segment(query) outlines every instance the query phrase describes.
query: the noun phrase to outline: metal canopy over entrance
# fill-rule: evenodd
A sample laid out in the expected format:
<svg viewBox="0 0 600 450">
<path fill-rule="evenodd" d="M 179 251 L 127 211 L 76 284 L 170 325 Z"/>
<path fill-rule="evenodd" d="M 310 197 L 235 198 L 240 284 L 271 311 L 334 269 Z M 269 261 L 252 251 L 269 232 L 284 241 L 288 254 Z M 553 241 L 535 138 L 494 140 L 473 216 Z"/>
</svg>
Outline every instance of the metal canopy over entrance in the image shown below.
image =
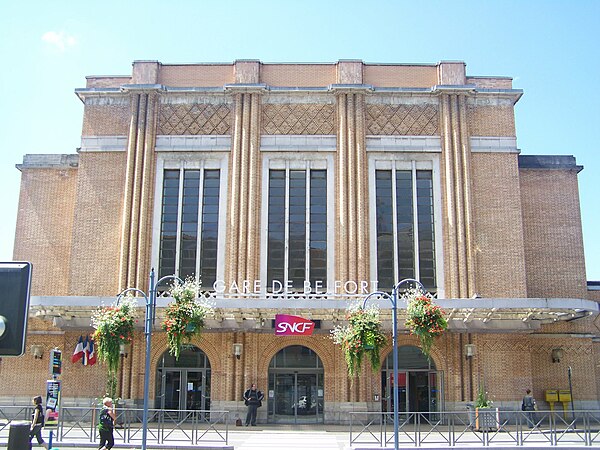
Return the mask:
<svg viewBox="0 0 600 450">
<path fill-rule="evenodd" d="M 444 309 L 449 317 L 449 330 L 480 332 L 508 332 L 512 331 L 535 332 L 544 324 L 575 320 L 599 313 L 599 303 L 590 300 L 574 298 L 476 298 L 472 299 L 436 299 L 436 303 Z M 351 295 L 316 294 L 230 295 L 207 293 L 216 305 L 215 317 L 207 319 L 207 328 L 256 331 L 270 331 L 270 320 L 278 313 L 292 313 L 316 320 L 321 320 L 321 329 L 326 330 L 333 328 L 339 321 L 344 321 L 347 307 L 355 302 L 364 300 L 365 296 Z M 115 300 L 111 297 L 41 297 L 31 296 L 30 310 L 36 317 L 52 320 L 53 325 L 62 329 L 89 327 L 90 317 L 97 307 Z M 381 317 L 388 330 L 391 325 L 391 312 L 389 302 L 374 299 L 372 303 L 377 304 L 381 309 Z M 167 297 L 158 297 L 157 302 L 157 320 L 162 320 L 166 306 L 171 299 Z M 398 322 L 400 327 L 404 324 L 405 305 L 401 302 L 398 306 Z"/>
</svg>

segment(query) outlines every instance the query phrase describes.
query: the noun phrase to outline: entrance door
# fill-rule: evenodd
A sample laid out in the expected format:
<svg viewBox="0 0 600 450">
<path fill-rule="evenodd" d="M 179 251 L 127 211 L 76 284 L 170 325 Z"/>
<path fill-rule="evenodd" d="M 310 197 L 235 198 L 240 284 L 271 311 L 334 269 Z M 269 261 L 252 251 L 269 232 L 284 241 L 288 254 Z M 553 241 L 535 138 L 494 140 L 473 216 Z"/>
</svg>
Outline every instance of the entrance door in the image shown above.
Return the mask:
<svg viewBox="0 0 600 450">
<path fill-rule="evenodd" d="M 206 357 L 202 351 L 196 347 L 182 349 L 179 360 L 175 360 L 168 352 L 163 355 L 157 368 L 157 394 L 155 407 L 160 409 L 185 411 L 210 410 L 211 387 L 210 380 L 210 366 Z"/>
<path fill-rule="evenodd" d="M 419 348 L 410 346 L 403 346 L 398 349 L 399 358 L 398 386 L 399 412 L 409 412 L 432 413 L 441 410 L 439 402 L 443 399 L 442 390 L 443 377 L 441 372 L 436 371 L 432 362 L 423 356 Z M 382 370 L 382 410 L 388 412 L 393 412 L 394 408 L 393 403 L 394 399 L 393 392 L 394 383 L 393 368 L 393 355 L 390 354 L 383 365 Z"/>
<path fill-rule="evenodd" d="M 268 421 L 276 423 L 322 423 L 324 419 L 323 411 L 324 399 L 324 372 L 319 358 L 311 349 L 301 346 L 292 346 L 282 349 L 272 360 L 269 368 L 268 405 Z"/>
<path fill-rule="evenodd" d="M 175 410 L 202 410 L 206 409 L 206 396 L 202 394 L 205 390 L 204 378 L 202 371 L 191 370 L 187 369 L 161 369 L 162 387 L 161 391 L 164 393 L 160 407 L 162 409 Z"/>
<path fill-rule="evenodd" d="M 322 395 L 319 397 L 318 379 L 318 375 L 313 373 L 279 373 L 273 374 L 274 392 L 273 401 L 273 421 L 279 423 L 313 423 L 322 421 L 323 407 Z"/>
</svg>

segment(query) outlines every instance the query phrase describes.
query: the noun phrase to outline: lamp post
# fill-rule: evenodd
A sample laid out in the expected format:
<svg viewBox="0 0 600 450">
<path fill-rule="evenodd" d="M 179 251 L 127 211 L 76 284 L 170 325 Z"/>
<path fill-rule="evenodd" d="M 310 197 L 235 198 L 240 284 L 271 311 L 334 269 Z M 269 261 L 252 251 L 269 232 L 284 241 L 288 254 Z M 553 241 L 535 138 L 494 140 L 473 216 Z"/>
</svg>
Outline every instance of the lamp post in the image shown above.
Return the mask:
<svg viewBox="0 0 600 450">
<path fill-rule="evenodd" d="M 365 307 L 367 302 L 371 297 L 378 296 L 386 298 L 392 303 L 392 330 L 393 352 L 393 375 L 394 379 L 393 386 L 394 424 L 394 449 L 399 450 L 399 428 L 398 405 L 399 400 L 398 383 L 398 374 L 397 331 L 397 310 L 400 286 L 409 283 L 417 285 L 425 293 L 425 287 L 418 281 L 414 279 L 403 279 L 394 286 L 391 292 L 391 295 L 381 291 L 378 291 L 368 294 L 363 303 L 363 310 Z"/>
<path fill-rule="evenodd" d="M 154 268 L 152 268 L 150 275 L 149 291 L 148 295 L 142 290 L 135 288 L 127 288 L 118 295 L 117 302 L 121 299 L 122 296 L 129 292 L 134 292 L 140 294 L 145 300 L 146 305 L 145 318 L 145 327 L 146 349 L 145 363 L 144 384 L 144 400 L 142 424 L 142 450 L 146 450 L 148 414 L 149 392 L 150 360 L 152 327 L 155 318 L 156 300 L 156 289 L 159 284 L 168 279 L 172 279 L 184 283 L 181 279 L 174 275 L 165 276 L 159 279 L 156 283 L 154 282 L 155 276 Z"/>
</svg>

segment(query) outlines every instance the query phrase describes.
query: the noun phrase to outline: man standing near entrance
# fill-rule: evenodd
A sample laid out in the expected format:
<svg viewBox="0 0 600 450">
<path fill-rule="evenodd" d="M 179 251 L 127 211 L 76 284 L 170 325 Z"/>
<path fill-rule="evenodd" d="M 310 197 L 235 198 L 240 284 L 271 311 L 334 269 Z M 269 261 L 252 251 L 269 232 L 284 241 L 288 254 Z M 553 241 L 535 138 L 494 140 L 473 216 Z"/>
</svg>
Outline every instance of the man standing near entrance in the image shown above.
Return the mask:
<svg viewBox="0 0 600 450">
<path fill-rule="evenodd" d="M 247 413 L 245 424 L 247 426 L 256 426 L 256 421 L 257 411 L 258 407 L 262 406 L 262 401 L 264 397 L 263 393 L 259 390 L 257 390 L 256 384 L 252 384 L 250 388 L 246 390 L 243 397 L 244 397 L 245 404 L 248 408 Z"/>
</svg>

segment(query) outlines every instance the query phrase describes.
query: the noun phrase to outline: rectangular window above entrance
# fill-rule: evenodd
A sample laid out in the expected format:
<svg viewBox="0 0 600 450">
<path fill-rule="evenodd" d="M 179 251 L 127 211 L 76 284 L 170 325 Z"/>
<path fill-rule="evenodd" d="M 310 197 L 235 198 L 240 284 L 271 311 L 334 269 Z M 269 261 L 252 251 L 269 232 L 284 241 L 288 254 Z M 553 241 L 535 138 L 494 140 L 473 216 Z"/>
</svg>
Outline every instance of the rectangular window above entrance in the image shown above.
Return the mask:
<svg viewBox="0 0 600 450">
<path fill-rule="evenodd" d="M 162 191 L 160 244 L 159 257 L 159 277 L 175 274 L 181 278 L 192 276 L 200 278 L 203 286 L 210 288 L 216 280 L 220 189 L 220 169 L 166 169 L 164 173 Z"/>
</svg>

